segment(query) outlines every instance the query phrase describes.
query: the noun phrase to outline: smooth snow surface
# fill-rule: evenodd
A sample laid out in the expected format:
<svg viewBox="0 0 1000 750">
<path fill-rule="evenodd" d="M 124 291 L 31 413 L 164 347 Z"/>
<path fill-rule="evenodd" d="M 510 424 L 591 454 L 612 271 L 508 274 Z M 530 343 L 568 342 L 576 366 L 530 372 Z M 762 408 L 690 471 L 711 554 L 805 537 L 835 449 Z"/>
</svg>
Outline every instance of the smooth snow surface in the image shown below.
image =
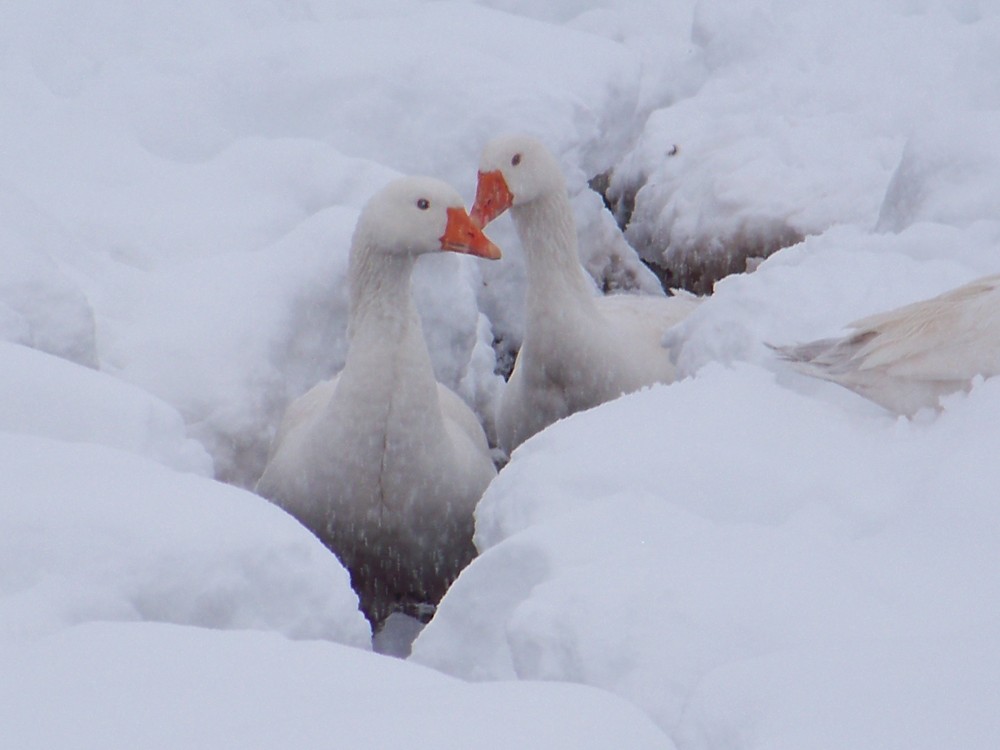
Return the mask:
<svg viewBox="0 0 1000 750">
<path fill-rule="evenodd" d="M 1000 5 L 994 0 L 685 0 L 285 1 L 43 0 L 0 5 L 0 455 L 0 725 L 5 743 L 18 747 L 349 746 L 532 747 L 829 748 L 999 747 L 1000 506 L 997 502 L 1000 384 L 987 379 L 906 421 L 839 387 L 793 373 L 768 348 L 840 335 L 849 321 L 935 295 L 1000 269 Z M 243 489 L 257 480 L 284 405 L 344 365 L 347 246 L 361 205 L 395 175 L 418 172 L 447 180 L 471 203 L 481 146 L 503 132 L 529 132 L 548 144 L 566 175 L 584 263 L 599 289 L 657 292 L 639 256 L 678 269 L 757 269 L 730 277 L 668 339 L 682 379 L 571 417 L 523 444 L 487 492 L 478 512 L 479 558 L 462 574 L 414 645 L 414 661 L 491 684 L 468 685 L 419 666 L 364 652 L 371 640 L 342 566 L 292 518 Z M 524 260 L 509 218 L 488 227 L 505 259 L 433 258 L 413 278 L 435 375 L 474 407 L 492 438 L 504 367 L 523 336 Z M 607 171 L 614 217 L 586 181 Z"/>
<path fill-rule="evenodd" d="M 471 747 L 505 750 L 516 747 L 543 750 L 564 745 L 587 750 L 622 747 L 644 750 L 672 750 L 673 746 L 634 706 L 597 690 L 580 686 L 523 683 L 469 684 L 405 662 L 325 642 L 291 642 L 267 633 L 231 633 L 163 625 L 89 624 L 12 648 L 0 644 L 0 663 L 5 679 L 0 685 L 0 717 L 7 741 L 24 750 L 49 748 L 134 747 L 150 748 L 227 747 L 266 749 L 344 747 L 422 747 L 460 750 Z"/>
<path fill-rule="evenodd" d="M 998 699 L 983 683 L 1000 658 L 994 635 L 1000 624 L 1000 577 L 994 563 L 1000 531 L 994 491 L 1000 479 L 989 426 L 1000 403 L 1000 382 L 989 381 L 948 402 L 944 414 L 911 422 L 791 391 L 763 369 L 744 363 L 732 369 L 712 365 L 691 381 L 649 390 L 563 421 L 523 446 L 489 491 L 479 507 L 479 544 L 485 551 L 460 577 L 413 648 L 416 659 L 471 679 L 570 679 L 609 688 L 643 706 L 682 746 L 717 747 L 723 738 L 747 734 L 750 747 L 781 739 L 781 746 L 839 747 L 865 745 L 868 731 L 908 747 L 935 747 L 951 730 L 956 714 L 990 716 Z M 822 706 L 823 722 L 796 717 L 787 702 L 814 713 Z M 862 686 L 880 710 L 855 710 Z M 925 657 L 937 664 L 923 681 L 914 677 Z M 663 431 L 662 416 L 669 415 L 685 428 Z"/>
<path fill-rule="evenodd" d="M 256 495 L 100 446 L 82 445 L 48 439 L 2 434 L 0 456 L 5 486 L 0 518 L 5 540 L 0 552 L 0 633 L 33 634 L 92 620 L 149 620 L 207 627 L 275 630 L 296 638 L 326 638 L 362 647 L 368 643 L 368 627 L 360 614 L 345 571 L 321 544 L 284 513 Z"/>
</svg>

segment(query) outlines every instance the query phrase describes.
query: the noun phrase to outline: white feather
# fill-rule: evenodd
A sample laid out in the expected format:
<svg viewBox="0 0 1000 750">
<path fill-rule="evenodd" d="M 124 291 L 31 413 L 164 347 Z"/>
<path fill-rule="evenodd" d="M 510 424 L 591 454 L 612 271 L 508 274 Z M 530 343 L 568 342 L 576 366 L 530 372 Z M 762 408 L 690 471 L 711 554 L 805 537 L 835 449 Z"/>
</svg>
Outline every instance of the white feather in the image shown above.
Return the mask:
<svg viewBox="0 0 1000 750">
<path fill-rule="evenodd" d="M 867 317 L 851 324 L 852 333 L 842 338 L 821 340 L 801 345 L 775 348 L 802 372 L 840 384 L 899 414 L 911 415 L 922 408 L 937 406 L 942 395 L 968 388 L 975 376 L 989 377 L 1000 373 L 1000 275 L 990 275 L 933 298 Z"/>
</svg>

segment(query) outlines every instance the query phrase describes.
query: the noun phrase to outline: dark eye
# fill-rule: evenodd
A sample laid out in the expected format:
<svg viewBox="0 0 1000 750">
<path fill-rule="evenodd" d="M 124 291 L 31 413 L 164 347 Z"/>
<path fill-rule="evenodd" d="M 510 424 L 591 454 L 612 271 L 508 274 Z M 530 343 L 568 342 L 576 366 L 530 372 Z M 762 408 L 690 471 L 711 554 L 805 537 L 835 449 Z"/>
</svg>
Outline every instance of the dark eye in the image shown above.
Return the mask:
<svg viewBox="0 0 1000 750">
<path fill-rule="evenodd" d="M 421 210 L 426 210 L 430 207 L 430 202 L 425 198 L 419 198 L 416 202 L 416 206 Z"/>
<path fill-rule="evenodd" d="M 517 153 L 512 157 L 511 162 L 512 166 L 516 166 L 520 164 L 522 157 L 520 153 Z"/>
</svg>

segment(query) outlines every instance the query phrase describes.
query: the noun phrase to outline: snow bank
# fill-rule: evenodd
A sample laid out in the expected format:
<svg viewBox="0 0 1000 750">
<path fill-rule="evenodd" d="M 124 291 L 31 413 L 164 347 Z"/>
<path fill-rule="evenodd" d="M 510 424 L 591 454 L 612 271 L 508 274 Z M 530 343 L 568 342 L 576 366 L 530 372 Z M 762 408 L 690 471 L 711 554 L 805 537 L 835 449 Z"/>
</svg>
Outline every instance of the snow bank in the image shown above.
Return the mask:
<svg viewBox="0 0 1000 750">
<path fill-rule="evenodd" d="M 365 647 L 371 638 L 344 569 L 315 538 L 288 515 L 255 495 L 193 475 L 176 473 L 160 465 L 104 446 L 73 444 L 22 435 L 0 434 L 0 460 L 4 482 L 0 519 L 4 542 L 0 550 L 0 635 L 34 634 L 94 620 L 157 621 L 225 629 L 242 628 L 273 630 L 298 638 L 324 638 Z"/>
<path fill-rule="evenodd" d="M 640 705 L 685 747 L 713 747 L 723 738 L 739 737 L 740 747 L 764 747 L 776 737 L 800 747 L 836 747 L 835 738 L 860 741 L 889 736 L 907 747 L 931 747 L 952 728 L 958 703 L 964 716 L 989 716 L 1000 707 L 994 694 L 979 690 L 985 670 L 977 669 L 964 682 L 959 665 L 1000 658 L 993 634 L 1000 625 L 1000 578 L 990 560 L 1000 539 L 1000 516 L 994 498 L 1000 470 L 990 456 L 997 438 L 993 415 L 1000 404 L 1000 381 L 980 383 L 969 396 L 951 397 L 942 416 L 898 421 L 875 408 L 850 410 L 783 386 L 767 371 L 745 364 L 730 368 L 709 365 L 690 381 L 654 388 L 557 423 L 518 450 L 484 498 L 478 511 L 477 541 L 484 553 L 461 575 L 414 646 L 414 659 L 469 678 L 573 680 L 610 689 Z M 940 679 L 912 680 L 928 650 L 949 667 Z M 792 721 L 795 706 L 824 706 L 831 721 Z M 879 711 L 852 712 L 861 684 L 879 698 Z M 912 705 L 923 706 L 920 721 L 909 721 Z M 995 721 L 969 731 L 994 733 Z M 815 663 L 823 669 L 800 682 Z"/>
<path fill-rule="evenodd" d="M 611 747 L 670 750 L 674 745 L 633 706 L 599 691 L 571 685 L 521 684 L 470 685 L 404 662 L 324 642 L 291 642 L 270 634 L 217 632 L 163 625 L 91 624 L 11 647 L 0 643 L 0 717 L 6 741 L 21 749 L 109 747 L 113 748 L 242 747 L 250 748 L 333 747 L 535 748 L 567 747 L 600 750 Z"/>
<path fill-rule="evenodd" d="M 635 148 L 615 170 L 610 192 L 619 205 L 620 219 L 630 221 L 627 237 L 642 256 L 670 271 L 669 280 L 707 290 L 719 276 L 744 270 L 746 258 L 761 257 L 840 222 L 874 226 L 886 187 L 901 158 L 910 172 L 929 161 L 942 181 L 931 180 L 949 201 L 964 201 L 964 189 L 956 196 L 950 187 L 956 183 L 982 188 L 980 217 L 995 216 L 996 146 L 978 135 L 995 116 L 981 111 L 997 107 L 997 91 L 977 71 L 996 67 L 995 39 L 1000 18 L 995 7 L 975 7 L 967 3 L 853 3 L 792 5 L 777 2 L 697 3 L 689 38 L 690 55 L 672 69 L 679 78 L 693 83 L 687 91 L 665 88 L 660 93 L 664 105 L 651 113 Z M 889 212 L 879 225 L 899 229 L 902 219 Z M 929 206 L 924 218 L 946 218 L 947 207 L 932 213 Z"/>
<path fill-rule="evenodd" d="M 949 638 L 934 642 L 904 633 L 890 639 L 845 641 L 841 644 L 848 658 L 833 650 L 821 652 L 795 650 L 767 655 L 726 666 L 712 673 L 697 690 L 692 709 L 678 735 L 678 744 L 693 748 L 713 748 L 735 743 L 748 747 L 801 748 L 806 737 L 810 748 L 833 750 L 846 747 L 985 748 L 994 746 L 1000 731 L 996 701 L 989 698 L 999 665 L 995 651 L 980 653 L 957 645 Z"/>
<path fill-rule="evenodd" d="M 917 222 L 933 222 L 952 226 L 965 227 L 977 221 L 994 220 L 1000 215 L 1000 148 L 996 142 L 995 134 L 1000 126 L 1000 112 L 991 111 L 956 112 L 917 126 L 908 140 L 883 200 L 876 227 L 880 231 L 899 232 Z"/>
<path fill-rule="evenodd" d="M 77 243 L 44 211 L 9 184 L 0 181 L 0 246 L 3 250 L 3 261 L 0 265 L 0 340 L 20 343 L 89 366 L 97 363 L 94 313 L 82 290 L 62 269 L 56 258 L 72 253 Z"/>
<path fill-rule="evenodd" d="M 73 442 L 102 444 L 155 460 L 179 470 L 211 475 L 211 459 L 200 444 L 186 437 L 183 421 L 174 409 L 138 388 L 109 376 L 23 346 L 0 343 L 0 357 L 4 365 L 0 372 L 0 389 L 5 395 L 0 407 L 0 431 L 46 437 Z"/>
<path fill-rule="evenodd" d="M 192 744 L 308 744 L 367 741 L 536 746 L 663 746 L 622 702 L 578 686 L 461 683 L 327 643 L 293 643 L 245 628 L 368 646 L 368 633 L 337 561 L 291 520 L 258 498 L 196 474 L 252 485 L 285 403 L 340 367 L 345 353 L 347 248 L 357 213 L 369 195 L 399 172 L 425 172 L 450 181 L 471 200 L 481 145 L 503 131 L 530 131 L 548 143 L 566 172 L 586 267 L 603 288 L 658 291 L 586 181 L 613 167 L 609 195 L 634 247 L 675 275 L 740 270 L 784 244 L 751 274 L 729 276 L 667 342 L 687 381 L 645 392 L 560 423 L 517 451 L 479 510 L 481 557 L 461 578 L 416 646 L 416 658 L 469 678 L 549 678 L 599 686 L 633 701 L 684 747 L 1000 746 L 989 676 L 997 671 L 997 572 L 995 381 L 948 400 L 942 413 L 900 422 L 848 391 L 789 372 L 766 347 L 839 334 L 850 320 L 936 294 L 999 268 L 998 9 L 992 1 L 908 0 L 788 3 L 784 0 L 585 0 L 434 2 L 415 0 L 200 1 L 44 0 L 0 4 L 0 342 L 2 496 L 0 500 L 0 722 L 24 747 L 103 743 L 119 729 L 129 746 L 157 747 L 188 730 Z M 506 256 L 496 265 L 447 256 L 419 264 L 413 283 L 437 375 L 475 405 L 488 428 L 503 384 L 493 373 L 521 342 L 524 266 L 509 217 L 489 227 Z"/>
</svg>

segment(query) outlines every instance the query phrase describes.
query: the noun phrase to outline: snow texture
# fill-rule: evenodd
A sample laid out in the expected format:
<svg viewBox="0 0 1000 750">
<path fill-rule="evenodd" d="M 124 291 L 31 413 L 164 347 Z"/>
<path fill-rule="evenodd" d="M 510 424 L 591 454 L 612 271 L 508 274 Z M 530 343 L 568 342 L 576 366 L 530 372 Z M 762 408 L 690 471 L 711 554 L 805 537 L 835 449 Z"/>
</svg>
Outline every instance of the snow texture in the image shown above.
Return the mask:
<svg viewBox="0 0 1000 750">
<path fill-rule="evenodd" d="M 0 716 L 7 740 L 26 750 L 58 747 L 73 750 L 98 746 L 158 748 L 235 746 L 258 749 L 345 747 L 429 747 L 459 750 L 472 746 L 498 750 L 514 747 L 544 750 L 564 744 L 586 750 L 623 746 L 640 750 L 672 750 L 673 746 L 636 708 L 592 688 L 567 685 L 515 683 L 471 685 L 399 660 L 320 641 L 292 642 L 268 633 L 230 633 L 157 624 L 126 625 L 101 623 L 82 626 L 11 648 L 0 644 L 0 664 L 5 678 L 0 684 Z"/>
<path fill-rule="evenodd" d="M 0 5 L 0 430 L 0 725 L 13 747 L 344 746 L 789 748 L 1000 747 L 998 673 L 1000 506 L 996 505 L 999 383 L 987 379 L 906 421 L 841 388 L 794 373 L 768 347 L 842 335 L 849 321 L 932 296 L 1000 269 L 1000 7 L 995 0 L 806 0 L 501 0 L 434 2 L 423 0 L 150 0 L 41 0 Z M 460 576 L 406 662 L 368 653 L 370 637 L 341 564 L 288 515 L 246 491 L 258 477 L 284 406 L 344 364 L 347 246 L 361 205 L 395 175 L 421 172 L 449 181 L 471 203 L 482 145 L 511 130 L 541 137 L 565 169 L 584 262 L 597 290 L 660 293 L 655 276 L 715 291 L 668 339 L 683 378 L 565 419 L 521 446 L 487 492 L 476 515 L 481 556 Z M 524 261 L 509 217 L 488 227 L 505 259 L 489 265 L 458 257 L 428 258 L 413 279 L 436 376 L 469 402 L 491 435 L 503 377 L 523 335 Z M 587 183 L 604 174 L 609 210 Z"/>
</svg>

